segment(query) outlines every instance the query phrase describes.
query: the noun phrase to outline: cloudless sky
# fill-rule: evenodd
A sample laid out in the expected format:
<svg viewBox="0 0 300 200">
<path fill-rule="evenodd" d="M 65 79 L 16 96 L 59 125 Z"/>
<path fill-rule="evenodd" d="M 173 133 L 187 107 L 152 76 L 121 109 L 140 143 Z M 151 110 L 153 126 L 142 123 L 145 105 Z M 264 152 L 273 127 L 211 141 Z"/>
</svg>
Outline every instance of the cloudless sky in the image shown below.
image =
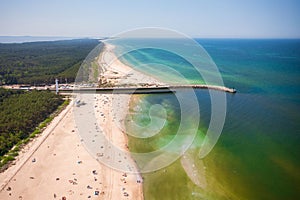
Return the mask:
<svg viewBox="0 0 300 200">
<path fill-rule="evenodd" d="M 259 38 L 300 38 L 300 0 L 0 0 L 0 35 L 5 36 L 17 35 L 18 36 L 28 35 L 33 36 L 61 36 L 80 37 L 103 36 L 112 36 L 120 32 L 135 28 L 144 27 L 161 27 L 175 30 L 193 37 Z"/>
</svg>

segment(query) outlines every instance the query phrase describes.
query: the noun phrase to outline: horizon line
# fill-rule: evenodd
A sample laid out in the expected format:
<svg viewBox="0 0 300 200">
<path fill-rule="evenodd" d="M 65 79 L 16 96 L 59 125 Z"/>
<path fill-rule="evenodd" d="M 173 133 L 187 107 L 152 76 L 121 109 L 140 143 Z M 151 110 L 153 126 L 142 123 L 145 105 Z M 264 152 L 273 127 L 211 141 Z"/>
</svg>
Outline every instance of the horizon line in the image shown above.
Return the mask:
<svg viewBox="0 0 300 200">
<path fill-rule="evenodd" d="M 74 36 L 76 37 L 70 36 L 43 36 L 21 35 L 0 35 L 0 43 L 20 43 L 37 42 L 41 42 L 60 41 L 65 40 L 86 39 L 94 39 L 103 40 L 117 38 L 115 37 L 85 36 Z M 198 36 L 194 36 L 196 37 L 189 37 L 192 39 L 205 39 L 210 40 L 208 39 L 217 40 L 300 40 L 300 37 L 210 37 L 208 36 L 204 37 Z M 154 38 L 146 37 L 130 37 L 130 39 L 184 39 L 184 37 L 152 37 Z M 21 39 L 25 39 L 29 39 L 28 41 L 24 40 Z M 8 39 L 2 41 L 1 39 Z M 29 40 L 32 39 L 32 41 Z"/>
</svg>

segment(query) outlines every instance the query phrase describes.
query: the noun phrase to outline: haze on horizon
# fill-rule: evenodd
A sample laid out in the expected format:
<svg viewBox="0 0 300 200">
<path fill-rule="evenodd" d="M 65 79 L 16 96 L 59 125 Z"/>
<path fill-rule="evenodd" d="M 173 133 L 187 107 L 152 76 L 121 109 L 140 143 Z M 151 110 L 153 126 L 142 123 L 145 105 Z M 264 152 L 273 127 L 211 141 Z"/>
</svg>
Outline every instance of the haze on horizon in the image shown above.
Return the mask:
<svg viewBox="0 0 300 200">
<path fill-rule="evenodd" d="M 24 0 L 2 0 L 0 8 L 0 36 L 41 36 L 86 37 L 110 37 L 127 30 L 143 27 L 159 27 L 176 30 L 192 37 L 225 38 L 300 38 L 300 1 L 294 0 L 248 0 L 244 1 L 234 0 L 229 0 L 225 1 L 219 0 L 191 0 L 187 1 L 171 0 L 162 1 L 155 0 L 150 2 L 145 0 L 134 0 L 130 1 L 114 0 L 91 0 L 87 1 L 81 0 L 47 0 L 43 1 L 33 0 L 22 1 Z"/>
</svg>

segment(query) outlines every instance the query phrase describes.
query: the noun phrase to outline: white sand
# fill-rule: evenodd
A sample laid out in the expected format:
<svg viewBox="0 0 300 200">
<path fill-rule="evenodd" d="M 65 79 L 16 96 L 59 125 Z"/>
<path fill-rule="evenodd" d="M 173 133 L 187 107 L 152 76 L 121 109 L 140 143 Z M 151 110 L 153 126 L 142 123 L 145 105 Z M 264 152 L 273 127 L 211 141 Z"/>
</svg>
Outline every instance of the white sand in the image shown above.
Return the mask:
<svg viewBox="0 0 300 200">
<path fill-rule="evenodd" d="M 152 77 L 135 70 L 121 62 L 116 56 L 113 52 L 115 46 L 105 43 L 104 51 L 98 61 L 99 65 L 104 69 L 103 77 L 114 84 L 116 86 L 123 86 L 126 84 L 134 86 L 145 85 L 149 86 L 147 87 L 162 85 L 166 86 L 167 85 L 163 83 Z"/>
<path fill-rule="evenodd" d="M 123 173 L 112 169 L 96 161 L 86 150 L 82 145 L 76 131 L 73 112 L 70 105 L 66 115 L 61 114 L 57 117 L 61 119 L 57 126 L 51 132 L 49 136 L 37 149 L 31 156 L 30 154 L 36 148 L 36 144 L 40 143 L 43 139 L 46 130 L 42 136 L 38 138 L 30 148 L 16 164 L 0 175 L 2 187 L 10 176 L 12 178 L 0 193 L 0 199 L 60 199 L 64 196 L 68 199 L 143 199 L 142 190 L 142 184 L 136 182 L 135 175 L 128 175 L 125 183 L 121 180 Z M 29 155 L 29 159 L 22 165 L 22 159 Z M 54 121 L 47 129 L 51 129 L 56 125 Z M 18 172 L 14 175 L 14 170 L 20 168 Z M 127 192 L 129 196 L 125 197 L 123 192 Z M 100 191 L 99 195 L 95 195 L 95 191 Z M 95 169 L 97 174 L 91 173 Z M 34 158 L 37 162 L 31 162 Z M 11 190 L 7 191 L 10 186 Z M 87 188 L 89 185 L 91 189 Z"/>
<path fill-rule="evenodd" d="M 74 109 L 72 102 L 60 115 L 56 117 L 53 121 L 40 136 L 26 146 L 24 153 L 21 153 L 14 165 L 4 172 L 0 174 L 0 183 L 1 187 L 0 196 L 0 200 L 11 199 L 27 199 L 31 200 L 38 199 L 61 199 L 64 197 L 71 199 L 143 199 L 142 183 L 137 183 L 137 174 L 128 174 L 124 177 L 124 172 L 113 169 L 99 162 L 89 153 L 81 142 L 73 115 Z M 107 138 L 121 149 L 126 151 L 127 140 L 126 136 L 120 128 L 113 121 L 112 102 L 98 107 L 104 115 L 97 118 Z M 123 75 L 132 70 L 117 59 L 113 65 L 113 70 L 117 70 Z M 101 104 L 103 98 L 107 99 L 111 101 L 112 94 L 96 94 L 97 103 Z M 154 83 L 157 80 L 143 76 L 139 77 L 144 81 Z M 120 106 L 127 110 L 128 102 Z M 94 193 L 99 191 L 98 196 Z M 92 172 L 96 169 L 96 173 Z M 139 78 L 135 76 L 135 79 Z"/>
</svg>

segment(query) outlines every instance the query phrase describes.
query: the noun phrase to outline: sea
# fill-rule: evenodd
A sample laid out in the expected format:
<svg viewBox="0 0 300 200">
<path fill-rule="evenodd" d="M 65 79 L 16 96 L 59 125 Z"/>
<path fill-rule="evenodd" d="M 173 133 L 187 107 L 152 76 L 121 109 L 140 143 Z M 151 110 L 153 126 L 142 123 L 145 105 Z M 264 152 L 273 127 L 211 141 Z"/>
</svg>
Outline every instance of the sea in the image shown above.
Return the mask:
<svg viewBox="0 0 300 200">
<path fill-rule="evenodd" d="M 152 120 L 162 116 L 160 112 L 155 116 L 153 105 L 160 105 L 165 111 L 164 124 L 158 132 L 148 137 L 135 137 L 129 136 L 129 146 L 132 151 L 144 153 L 162 149 L 176 138 L 182 121 L 187 120 L 189 125 L 193 127 L 197 126 L 196 134 L 191 145 L 186 149 L 182 155 L 166 166 L 142 174 L 144 179 L 144 191 L 145 199 L 257 199 L 300 199 L 300 39 L 192 39 L 199 50 L 195 49 L 179 39 L 131 39 L 131 41 L 118 41 L 116 51 L 120 60 L 133 68 L 170 84 L 222 84 L 227 87 L 234 88 L 238 91 L 234 94 L 203 89 L 185 90 L 162 94 L 145 94 L 131 102 L 132 112 L 128 113 L 128 118 L 132 119 L 141 126 L 146 126 L 152 123 L 159 123 L 160 120 Z M 203 157 L 199 154 L 212 121 L 212 93 L 222 93 L 221 98 L 225 97 L 225 107 L 220 110 L 226 114 L 224 124 L 220 122 L 222 129 L 216 143 L 208 154 Z M 196 96 L 198 109 L 194 109 L 195 105 L 183 104 L 179 101 L 189 101 L 193 92 Z M 184 98 L 179 100 L 177 93 L 181 93 Z M 182 116 L 183 110 L 188 112 L 188 116 Z M 216 117 L 223 115 L 217 111 Z M 138 134 L 138 130 L 130 129 Z M 218 77 L 211 79 L 206 76 Z M 202 72 L 201 67 L 206 68 Z M 199 120 L 197 117 L 200 112 Z"/>
</svg>

